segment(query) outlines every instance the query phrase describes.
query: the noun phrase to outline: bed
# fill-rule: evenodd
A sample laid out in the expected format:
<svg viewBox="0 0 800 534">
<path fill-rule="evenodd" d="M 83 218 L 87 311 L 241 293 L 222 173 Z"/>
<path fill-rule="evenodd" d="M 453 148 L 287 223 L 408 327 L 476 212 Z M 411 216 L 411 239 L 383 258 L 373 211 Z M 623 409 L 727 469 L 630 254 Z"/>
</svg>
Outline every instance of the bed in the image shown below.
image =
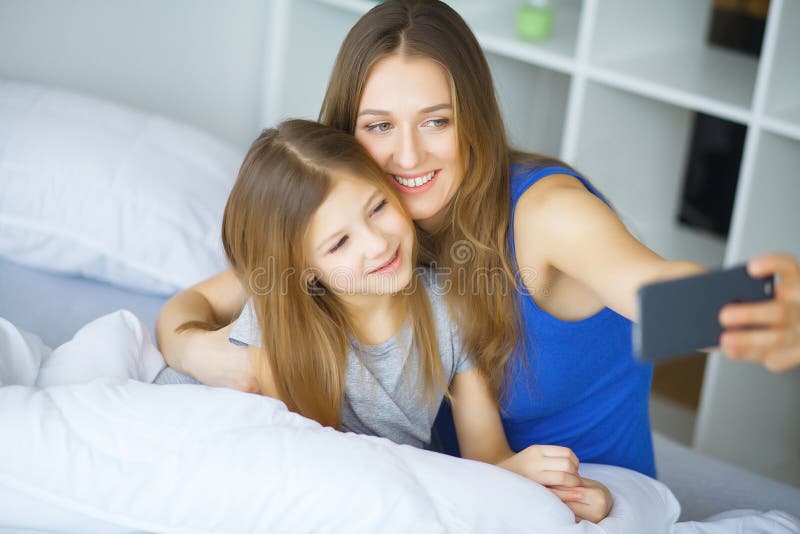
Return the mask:
<svg viewBox="0 0 800 534">
<path fill-rule="evenodd" d="M 55 347 L 69 340 L 81 326 L 98 317 L 119 309 L 130 309 L 154 332 L 155 320 L 161 306 L 166 301 L 166 297 L 128 290 L 106 283 L 75 275 L 62 275 L 28 267 L 0 258 L 0 315 L 25 330 L 35 333 L 50 347 Z"/>
<path fill-rule="evenodd" d="M 147 294 L 76 276 L 66 276 L 26 267 L 0 258 L 0 316 L 41 337 L 47 345 L 54 347 L 69 340 L 80 327 L 99 316 L 121 309 L 132 310 L 152 331 L 158 311 L 167 297 Z M 657 433 L 654 437 L 659 477 L 675 494 L 681 505 L 681 521 L 699 520 L 727 510 L 747 508 L 761 510 L 780 509 L 800 516 L 800 490 L 771 480 L 702 455 Z"/>
</svg>

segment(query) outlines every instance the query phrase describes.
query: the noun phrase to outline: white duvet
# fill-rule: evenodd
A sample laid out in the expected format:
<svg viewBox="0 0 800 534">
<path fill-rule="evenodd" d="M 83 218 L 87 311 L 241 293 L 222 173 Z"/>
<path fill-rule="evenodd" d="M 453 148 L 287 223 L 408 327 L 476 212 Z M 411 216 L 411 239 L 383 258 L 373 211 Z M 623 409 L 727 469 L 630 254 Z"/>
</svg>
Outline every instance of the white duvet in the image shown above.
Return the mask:
<svg viewBox="0 0 800 534">
<path fill-rule="evenodd" d="M 493 466 L 397 445 L 384 439 L 337 432 L 288 411 L 281 402 L 264 397 L 202 386 L 158 386 L 149 384 L 164 364 L 142 324 L 129 312 L 116 312 L 88 324 L 68 343 L 52 350 L 0 318 L 0 531 L 80 532 L 269 533 L 333 532 L 356 533 L 522 532 L 555 534 L 588 533 L 800 533 L 800 521 L 780 512 L 738 512 L 701 523 L 676 523 L 680 505 L 663 484 L 628 470 L 600 465 L 582 465 L 582 473 L 605 483 L 616 496 L 612 514 L 599 524 L 575 523 L 571 511 L 543 487 Z"/>
</svg>

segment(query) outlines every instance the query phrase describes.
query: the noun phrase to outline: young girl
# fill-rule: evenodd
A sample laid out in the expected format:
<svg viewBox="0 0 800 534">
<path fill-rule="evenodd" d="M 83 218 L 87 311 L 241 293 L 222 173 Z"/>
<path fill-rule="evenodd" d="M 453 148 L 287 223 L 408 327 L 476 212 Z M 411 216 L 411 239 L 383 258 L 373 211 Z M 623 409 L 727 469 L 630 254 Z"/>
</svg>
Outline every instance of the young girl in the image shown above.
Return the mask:
<svg viewBox="0 0 800 534">
<path fill-rule="evenodd" d="M 550 487 L 581 518 L 597 521 L 609 514 L 611 494 L 599 483 L 579 477 L 577 458 L 566 447 L 532 446 L 514 455 L 507 443 L 493 396 L 482 374 L 465 357 L 444 300 L 444 286 L 437 284 L 435 272 L 415 268 L 417 254 L 413 224 L 381 169 L 352 135 L 311 122 L 293 119 L 261 134 L 248 152 L 226 206 L 222 229 L 224 249 L 239 283 L 237 294 L 228 297 L 245 309 L 229 335 L 249 345 L 249 357 L 256 370 L 258 392 L 283 400 L 289 409 L 334 428 L 389 438 L 396 442 L 423 448 L 429 444 L 431 427 L 444 395 L 450 396 L 462 454 L 467 458 L 493 463 Z M 207 324 L 190 323 L 177 327 L 218 329 L 219 318 L 210 317 Z"/>
</svg>

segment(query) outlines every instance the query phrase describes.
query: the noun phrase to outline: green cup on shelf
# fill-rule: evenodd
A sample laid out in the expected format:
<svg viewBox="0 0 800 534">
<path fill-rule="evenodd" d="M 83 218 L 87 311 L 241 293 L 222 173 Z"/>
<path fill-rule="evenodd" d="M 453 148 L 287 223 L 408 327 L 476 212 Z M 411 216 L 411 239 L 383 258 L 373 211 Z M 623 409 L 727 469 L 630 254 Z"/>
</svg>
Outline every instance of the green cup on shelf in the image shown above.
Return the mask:
<svg viewBox="0 0 800 534">
<path fill-rule="evenodd" d="M 517 12 L 517 33 L 520 38 L 527 41 L 541 41 L 549 37 L 553 19 L 554 13 L 550 0 L 527 0 L 526 4 L 520 7 Z"/>
</svg>

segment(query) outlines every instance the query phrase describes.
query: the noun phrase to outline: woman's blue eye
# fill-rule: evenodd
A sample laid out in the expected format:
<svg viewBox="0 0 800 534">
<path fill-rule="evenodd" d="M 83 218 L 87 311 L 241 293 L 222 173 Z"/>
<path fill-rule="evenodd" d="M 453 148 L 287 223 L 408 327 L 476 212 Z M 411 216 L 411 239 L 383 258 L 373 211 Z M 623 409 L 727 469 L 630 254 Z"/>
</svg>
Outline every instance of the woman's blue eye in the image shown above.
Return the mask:
<svg viewBox="0 0 800 534">
<path fill-rule="evenodd" d="M 343 246 L 346 242 L 348 238 L 348 236 L 344 236 L 329 250 L 329 254 L 335 252 Z"/>
</svg>

